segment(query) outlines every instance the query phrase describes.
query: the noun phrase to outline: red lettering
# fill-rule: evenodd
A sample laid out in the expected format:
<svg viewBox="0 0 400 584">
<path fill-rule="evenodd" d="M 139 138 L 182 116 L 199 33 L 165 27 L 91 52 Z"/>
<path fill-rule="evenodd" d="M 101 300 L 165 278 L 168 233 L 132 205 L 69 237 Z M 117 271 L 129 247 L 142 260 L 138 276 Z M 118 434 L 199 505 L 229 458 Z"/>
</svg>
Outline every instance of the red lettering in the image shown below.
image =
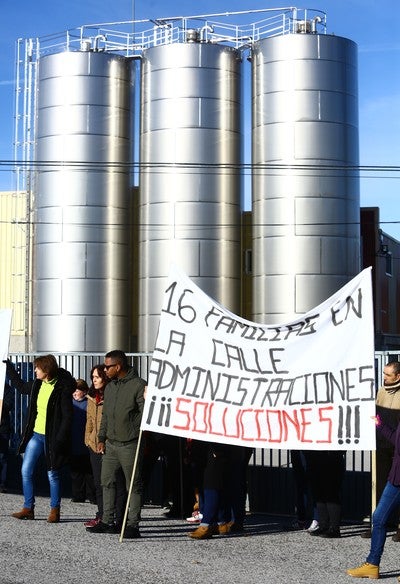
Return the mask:
<svg viewBox="0 0 400 584">
<path fill-rule="evenodd" d="M 286 422 L 290 422 L 294 426 L 296 431 L 297 439 L 300 440 L 300 423 L 299 425 L 297 410 L 293 411 L 294 416 L 293 418 L 289 416 L 289 413 L 285 411 L 282 411 L 282 415 L 284 428 L 284 441 L 287 441 L 289 432 L 288 429 L 288 423 Z"/>
<path fill-rule="evenodd" d="M 223 426 L 224 434 L 225 437 L 236 438 L 238 438 L 240 434 L 239 433 L 239 424 L 238 419 L 240 412 L 240 411 L 237 413 L 234 419 L 236 424 L 236 434 L 228 434 L 226 420 L 227 413 L 229 412 L 229 408 L 225 407 L 223 412 L 222 421 Z"/>
<path fill-rule="evenodd" d="M 302 408 L 300 409 L 301 417 L 301 422 L 302 428 L 301 437 L 300 439 L 302 443 L 310 443 L 313 441 L 309 439 L 306 439 L 305 435 L 307 428 L 307 426 L 311 426 L 311 422 L 306 420 L 306 413 L 308 412 L 312 412 L 312 408 Z"/>
<path fill-rule="evenodd" d="M 180 409 L 181 404 L 191 404 L 191 400 L 189 399 L 182 398 L 178 397 L 176 401 L 176 412 L 185 416 L 186 418 L 186 425 L 184 426 L 174 425 L 173 427 L 176 429 L 188 431 L 189 430 L 190 422 L 190 416 L 189 412 Z"/>
<path fill-rule="evenodd" d="M 173 428 L 180 431 L 196 433 L 204 435 L 224 437 L 228 439 L 238 439 L 244 442 L 258 442 L 265 445 L 269 443 L 275 443 L 279 444 L 296 440 L 301 443 L 331 444 L 333 426 L 332 413 L 334 409 L 333 405 L 318 408 L 318 418 L 316 408 L 303 408 L 290 410 L 266 409 L 242 409 L 213 402 L 191 400 L 187 398 L 179 397 L 176 399 L 175 412 L 176 419 Z"/>
<path fill-rule="evenodd" d="M 271 442 L 278 443 L 282 442 L 282 428 L 281 411 L 279 410 L 265 410 L 266 419 L 267 423 L 268 431 L 270 437 L 269 440 Z M 274 416 L 272 415 L 277 416 L 278 419 L 279 435 L 276 439 L 272 438 L 272 426 L 270 422 L 270 417 Z"/>
<path fill-rule="evenodd" d="M 208 402 L 194 402 L 193 421 L 193 431 L 201 433 L 207 433 L 208 429 L 207 418 Z M 200 423 L 200 427 L 198 426 Z"/>
<path fill-rule="evenodd" d="M 327 430 L 328 428 L 328 439 L 326 440 L 317 440 L 317 443 L 331 443 L 332 441 L 332 419 L 323 416 L 323 412 L 327 412 L 327 411 L 331 412 L 333 410 L 333 406 L 328 406 L 330 407 L 319 408 L 319 418 L 320 422 L 326 422 L 328 425 Z"/>
<path fill-rule="evenodd" d="M 246 437 L 245 432 L 246 427 L 249 429 L 253 429 L 254 414 L 254 410 L 252 409 L 245 409 L 240 412 L 240 417 L 239 421 L 241 429 L 241 438 L 242 440 L 251 441 L 251 442 L 255 440 L 255 438 L 253 437 Z M 250 422 L 246 425 L 243 421 L 243 417 L 249 413 L 251 414 L 250 418 Z"/>
<path fill-rule="evenodd" d="M 257 409 L 259 410 L 254 410 L 255 416 L 255 422 L 257 430 L 257 436 L 256 440 L 260 441 L 261 439 L 262 441 L 261 430 L 261 426 L 260 421 L 259 419 L 260 415 L 264 413 L 264 410 L 261 410 Z"/>
<path fill-rule="evenodd" d="M 214 406 L 215 405 L 213 401 L 209 406 L 208 419 L 209 433 L 215 435 L 223 436 L 225 434 L 222 432 L 218 432 L 214 430 L 213 426 L 213 422 L 212 417 Z M 217 421 L 217 426 L 218 424 L 218 419 Z"/>
</svg>

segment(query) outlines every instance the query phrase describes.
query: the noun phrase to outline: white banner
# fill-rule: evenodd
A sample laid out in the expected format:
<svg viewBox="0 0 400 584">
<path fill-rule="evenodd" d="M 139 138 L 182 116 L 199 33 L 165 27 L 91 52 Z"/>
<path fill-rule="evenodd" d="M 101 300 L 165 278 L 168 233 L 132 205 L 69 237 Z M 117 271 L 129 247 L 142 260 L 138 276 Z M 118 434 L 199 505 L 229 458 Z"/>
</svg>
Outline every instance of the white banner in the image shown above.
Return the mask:
<svg viewBox="0 0 400 584">
<path fill-rule="evenodd" d="M 228 311 L 204 293 L 184 274 L 172 267 L 164 298 L 158 335 L 148 376 L 148 387 L 141 429 L 202 440 L 263 448 L 325 450 L 375 450 L 375 425 L 371 418 L 375 413 L 374 345 L 371 270 L 367 268 L 326 301 L 297 320 L 281 325 L 262 325 L 245 320 Z"/>
<path fill-rule="evenodd" d="M 12 313 L 11 309 L 0 309 L 0 417 L 1 419 L 1 414 L 4 391 L 5 378 L 6 372 L 6 365 L 2 361 L 8 358 L 9 340 L 10 340 L 11 322 Z"/>
</svg>

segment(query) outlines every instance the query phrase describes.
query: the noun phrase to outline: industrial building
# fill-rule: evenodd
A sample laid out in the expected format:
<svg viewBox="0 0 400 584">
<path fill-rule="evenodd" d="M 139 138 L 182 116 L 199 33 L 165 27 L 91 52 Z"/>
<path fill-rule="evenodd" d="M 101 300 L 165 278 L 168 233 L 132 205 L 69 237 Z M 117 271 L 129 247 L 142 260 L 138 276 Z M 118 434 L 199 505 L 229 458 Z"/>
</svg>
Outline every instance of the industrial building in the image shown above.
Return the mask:
<svg viewBox="0 0 400 584">
<path fill-rule="evenodd" d="M 274 9 L 119 23 L 85 25 L 58 35 L 18 41 L 16 157 L 18 168 L 16 193 L 26 192 L 25 268 L 23 289 L 25 352 L 102 352 L 117 346 L 129 351 L 151 352 L 155 341 L 163 293 L 171 262 L 176 263 L 208 294 L 235 313 L 265 324 L 289 321 L 326 299 L 361 269 L 358 138 L 357 47 L 352 40 L 329 34 L 326 15 L 319 10 Z M 251 197 L 251 232 L 246 226 L 243 200 Z M 250 163 L 243 153 L 246 140 L 251 146 Z M 250 194 L 244 189 L 248 172 L 251 176 Z"/>
</svg>

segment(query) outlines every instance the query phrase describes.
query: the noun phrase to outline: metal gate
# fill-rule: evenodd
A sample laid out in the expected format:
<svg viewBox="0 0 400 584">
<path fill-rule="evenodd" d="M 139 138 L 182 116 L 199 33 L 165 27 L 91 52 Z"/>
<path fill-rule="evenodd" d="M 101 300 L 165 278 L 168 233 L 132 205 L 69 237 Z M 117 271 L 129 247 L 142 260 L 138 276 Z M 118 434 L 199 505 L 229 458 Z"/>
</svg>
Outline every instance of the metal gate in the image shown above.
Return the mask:
<svg viewBox="0 0 400 584">
<path fill-rule="evenodd" d="M 292 516 L 295 512 L 295 486 L 289 451 L 272 449 L 254 449 L 248 468 L 248 507 L 250 511 Z M 343 520 L 358 520 L 370 513 L 371 503 L 371 453 L 367 451 L 349 451 L 346 455 L 346 470 L 343 488 Z M 60 366 L 66 368 L 76 377 L 88 379 L 92 366 L 103 362 L 104 354 L 84 354 L 55 354 Z M 28 397 L 19 395 L 16 390 L 12 418 L 11 457 L 14 453 L 20 438 L 24 415 L 27 409 Z M 16 353 L 9 356 L 25 381 L 33 378 L 33 360 L 36 355 Z M 383 368 L 388 362 L 399 360 L 399 353 L 391 351 L 375 352 L 375 365 L 376 387 L 381 384 Z M 128 354 L 129 363 L 136 367 L 141 377 L 147 380 L 151 356 L 148 352 Z M 157 492 L 151 498 L 157 501 Z"/>
</svg>

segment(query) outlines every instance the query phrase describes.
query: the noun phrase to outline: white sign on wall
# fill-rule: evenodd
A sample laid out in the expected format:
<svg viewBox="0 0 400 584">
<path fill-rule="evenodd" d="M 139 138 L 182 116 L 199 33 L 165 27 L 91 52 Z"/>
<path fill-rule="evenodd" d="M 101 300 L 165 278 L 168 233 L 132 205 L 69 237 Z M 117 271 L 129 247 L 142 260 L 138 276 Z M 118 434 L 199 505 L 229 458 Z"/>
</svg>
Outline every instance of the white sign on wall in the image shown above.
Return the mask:
<svg viewBox="0 0 400 584">
<path fill-rule="evenodd" d="M 371 418 L 375 413 L 374 345 L 371 270 L 367 268 L 326 301 L 297 320 L 280 325 L 262 325 L 242 319 L 224 308 L 204 293 L 184 274 L 174 267 L 171 271 L 164 296 L 158 335 L 148 376 L 148 387 L 141 429 L 195 439 L 262 448 L 323 450 L 375 450 L 375 425 Z"/>
<path fill-rule="evenodd" d="M 4 387 L 6 371 L 6 365 L 2 361 L 8 358 L 9 340 L 10 340 L 11 322 L 12 313 L 11 309 L 0 309 L 0 416 L 1 418 L 1 413 L 3 397 L 4 393 Z"/>
</svg>

